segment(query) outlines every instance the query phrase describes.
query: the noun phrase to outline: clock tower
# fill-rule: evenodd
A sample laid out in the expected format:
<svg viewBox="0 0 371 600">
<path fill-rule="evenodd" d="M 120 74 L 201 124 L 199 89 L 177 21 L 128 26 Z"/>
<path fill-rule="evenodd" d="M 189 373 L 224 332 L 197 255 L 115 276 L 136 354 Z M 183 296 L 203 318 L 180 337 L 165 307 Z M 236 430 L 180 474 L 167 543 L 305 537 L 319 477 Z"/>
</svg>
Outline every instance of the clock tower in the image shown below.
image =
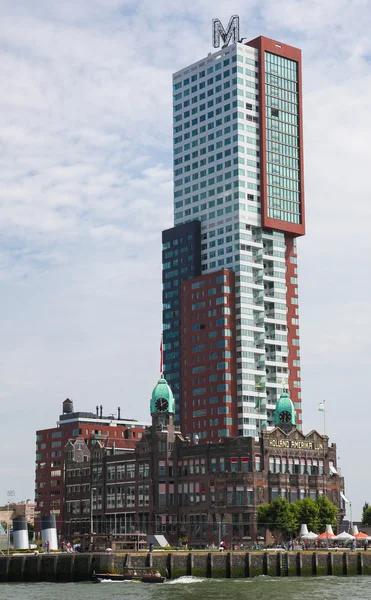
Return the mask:
<svg viewBox="0 0 371 600">
<path fill-rule="evenodd" d="M 159 425 L 164 425 L 173 420 L 175 409 L 175 404 L 172 391 L 166 380 L 162 375 L 153 390 L 150 405 L 150 411 L 154 424 Z"/>
<path fill-rule="evenodd" d="M 285 431 L 289 431 L 295 427 L 297 423 L 296 418 L 296 412 L 293 403 L 290 398 L 286 390 L 284 389 L 277 403 L 274 415 L 274 422 L 275 426 L 279 427 Z"/>
</svg>

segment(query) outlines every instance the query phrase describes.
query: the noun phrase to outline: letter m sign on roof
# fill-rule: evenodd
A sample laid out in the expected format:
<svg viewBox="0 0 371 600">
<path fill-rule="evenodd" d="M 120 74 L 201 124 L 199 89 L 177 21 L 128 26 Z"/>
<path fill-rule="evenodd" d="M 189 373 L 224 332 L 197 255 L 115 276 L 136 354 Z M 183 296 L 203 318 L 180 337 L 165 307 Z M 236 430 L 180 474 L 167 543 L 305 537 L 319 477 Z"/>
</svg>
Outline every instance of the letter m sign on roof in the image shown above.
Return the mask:
<svg viewBox="0 0 371 600">
<path fill-rule="evenodd" d="M 224 27 L 219 19 L 212 19 L 213 43 L 213 47 L 217 49 L 220 45 L 220 37 L 223 42 L 223 48 L 227 47 L 231 40 L 231 38 L 233 42 L 238 42 L 239 38 L 239 15 L 233 15 L 230 19 L 228 25 L 227 31 L 225 31 Z"/>
</svg>

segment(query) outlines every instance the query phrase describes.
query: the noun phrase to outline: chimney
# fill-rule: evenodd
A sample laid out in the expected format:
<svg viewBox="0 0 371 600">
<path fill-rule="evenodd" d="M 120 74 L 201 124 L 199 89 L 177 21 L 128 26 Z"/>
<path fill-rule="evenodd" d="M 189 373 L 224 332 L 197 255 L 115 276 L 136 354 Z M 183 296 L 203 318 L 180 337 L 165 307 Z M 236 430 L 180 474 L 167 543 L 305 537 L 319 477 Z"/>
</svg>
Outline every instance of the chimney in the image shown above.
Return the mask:
<svg viewBox="0 0 371 600">
<path fill-rule="evenodd" d="M 99 412 L 99 407 L 97 404 L 96 409 L 96 415 L 98 418 Z"/>
<path fill-rule="evenodd" d="M 102 418 L 102 415 L 103 407 L 104 406 L 100 405 L 100 418 Z"/>
<path fill-rule="evenodd" d="M 121 416 L 121 409 L 122 408 L 118 407 L 118 420 L 120 420 Z"/>
</svg>

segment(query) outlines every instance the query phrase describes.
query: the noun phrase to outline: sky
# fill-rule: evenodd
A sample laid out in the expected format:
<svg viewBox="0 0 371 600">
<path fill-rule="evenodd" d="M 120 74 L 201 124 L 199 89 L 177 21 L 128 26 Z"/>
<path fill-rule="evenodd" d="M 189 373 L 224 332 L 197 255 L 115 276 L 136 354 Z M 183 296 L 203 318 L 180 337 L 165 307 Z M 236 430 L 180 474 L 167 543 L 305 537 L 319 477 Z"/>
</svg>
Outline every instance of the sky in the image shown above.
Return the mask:
<svg viewBox="0 0 371 600">
<path fill-rule="evenodd" d="M 149 421 L 149 397 L 158 377 L 161 327 L 161 230 L 172 226 L 172 73 L 212 52 L 211 20 L 217 16 L 226 26 L 231 14 L 240 14 L 240 35 L 249 39 L 262 35 L 303 49 L 305 175 L 307 236 L 298 240 L 303 412 L 304 430 L 323 430 L 323 413 L 317 411 L 318 403 L 326 399 L 326 432 L 335 443 L 354 518 L 360 518 L 363 502 L 371 502 L 371 483 L 368 477 L 368 370 L 371 366 L 370 284 L 371 225 L 370 172 L 371 84 L 371 6 L 368 0 L 234 0 L 189 0 L 185 3 L 166 0 L 0 0 L 0 383 L 1 421 L 0 502 L 7 501 L 7 490 L 15 490 L 16 501 L 34 497 L 35 430 L 55 426 L 64 398 L 73 398 L 77 410 L 89 411 L 102 404 L 107 415 L 121 407 L 123 416 Z"/>
</svg>

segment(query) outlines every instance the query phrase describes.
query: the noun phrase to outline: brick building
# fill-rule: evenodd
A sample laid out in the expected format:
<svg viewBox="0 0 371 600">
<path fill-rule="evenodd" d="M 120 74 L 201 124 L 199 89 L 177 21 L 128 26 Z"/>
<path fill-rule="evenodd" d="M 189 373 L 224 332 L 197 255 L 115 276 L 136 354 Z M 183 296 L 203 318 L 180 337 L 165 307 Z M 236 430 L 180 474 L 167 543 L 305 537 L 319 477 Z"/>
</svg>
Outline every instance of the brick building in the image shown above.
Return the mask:
<svg viewBox="0 0 371 600">
<path fill-rule="evenodd" d="M 98 533 L 162 533 L 172 545 L 185 536 L 193 546 L 202 546 L 217 542 L 221 536 L 230 544 L 244 543 L 258 535 L 256 519 L 258 505 L 282 496 L 292 502 L 307 497 L 315 499 L 324 493 L 339 509 L 339 522 L 345 516 L 344 480 L 337 471 L 335 444 L 329 444 L 329 438 L 314 431 L 304 435 L 296 426 L 296 415 L 293 404 L 285 391 L 281 394 L 275 414 L 275 427 L 262 433 L 259 439 L 251 437 L 224 437 L 213 443 L 196 443 L 185 437 L 174 423 L 174 399 L 170 388 L 164 379 L 160 379 L 152 394 L 151 405 L 152 425 L 133 448 L 122 449 L 105 447 L 100 443 L 75 455 L 70 454 L 68 470 L 79 470 L 79 499 L 72 498 L 71 481 L 66 478 L 65 503 L 75 501 L 74 514 L 65 510 L 67 535 L 76 536 L 87 531 L 87 521 L 93 517 L 93 532 Z M 88 512 L 91 496 L 93 500 L 93 515 Z M 64 451 L 71 454 L 71 442 Z"/>
<path fill-rule="evenodd" d="M 40 516 L 52 514 L 56 515 L 57 527 L 59 531 L 63 531 L 63 494 L 64 448 L 70 439 L 80 439 L 89 445 L 101 441 L 108 447 L 132 447 L 133 443 L 139 440 L 145 430 L 147 424 L 139 422 L 133 419 L 121 419 L 121 411 L 119 407 L 116 415 L 103 416 L 103 406 L 96 406 L 96 413 L 86 412 L 75 412 L 73 402 L 67 398 L 63 403 L 63 413 L 59 417 L 56 427 L 42 430 L 36 431 L 35 496 L 36 505 L 35 512 L 36 525 Z"/>
</svg>

